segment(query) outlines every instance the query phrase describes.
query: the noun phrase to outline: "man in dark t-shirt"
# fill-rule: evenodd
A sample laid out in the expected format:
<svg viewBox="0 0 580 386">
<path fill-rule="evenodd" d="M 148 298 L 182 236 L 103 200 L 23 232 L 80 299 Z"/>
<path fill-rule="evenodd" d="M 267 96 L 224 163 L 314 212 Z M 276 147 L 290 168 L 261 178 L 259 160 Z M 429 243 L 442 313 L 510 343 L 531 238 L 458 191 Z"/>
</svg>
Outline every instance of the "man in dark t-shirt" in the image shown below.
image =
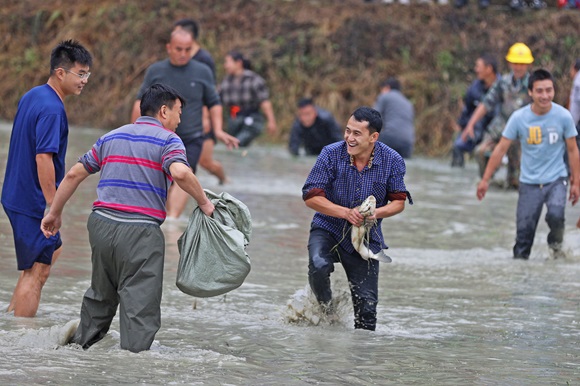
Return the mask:
<svg viewBox="0 0 580 386">
<path fill-rule="evenodd" d="M 194 44 L 192 34 L 182 29 L 176 29 L 171 34 L 170 40 L 166 47 L 169 58 L 152 64 L 147 70 L 142 84 L 133 107 L 132 118 L 133 123 L 140 115 L 140 99 L 145 90 L 155 83 L 165 84 L 175 89 L 185 98 L 186 102 L 182 110 L 181 122 L 177 128 L 176 132 L 183 141 L 186 148 L 188 161 L 194 172 L 200 156 L 204 139 L 202 123 L 202 107 L 207 106 L 216 138 L 222 141 L 229 147 L 237 147 L 238 140 L 223 131 L 223 122 L 221 102 L 216 90 L 214 78 L 208 66 L 191 59 Z M 186 205 L 188 196 L 174 184 L 169 192 L 167 203 L 167 217 L 172 218 L 179 217 Z"/>
<path fill-rule="evenodd" d="M 298 103 L 298 113 L 291 129 L 289 144 L 289 152 L 294 155 L 299 155 L 299 150 L 302 145 L 306 155 L 318 155 L 326 145 L 343 140 L 342 130 L 330 112 L 321 108 L 316 106 L 311 98 L 303 98 Z"/>
<path fill-rule="evenodd" d="M 203 125 L 204 139 L 203 145 L 198 163 L 203 168 L 218 178 L 220 185 L 228 181 L 223 167 L 221 163 L 213 158 L 213 154 L 216 141 L 216 137 L 210 122 L 208 109 L 204 105 L 203 110 L 203 116 L 202 121 Z M 199 27 L 196 21 L 192 19 L 187 18 L 176 21 L 173 26 L 174 30 L 178 29 L 182 29 L 188 32 L 192 35 L 193 39 L 192 60 L 202 63 L 208 66 L 212 72 L 215 81 L 217 80 L 216 73 L 215 62 L 210 53 L 201 47 L 198 41 Z"/>
</svg>

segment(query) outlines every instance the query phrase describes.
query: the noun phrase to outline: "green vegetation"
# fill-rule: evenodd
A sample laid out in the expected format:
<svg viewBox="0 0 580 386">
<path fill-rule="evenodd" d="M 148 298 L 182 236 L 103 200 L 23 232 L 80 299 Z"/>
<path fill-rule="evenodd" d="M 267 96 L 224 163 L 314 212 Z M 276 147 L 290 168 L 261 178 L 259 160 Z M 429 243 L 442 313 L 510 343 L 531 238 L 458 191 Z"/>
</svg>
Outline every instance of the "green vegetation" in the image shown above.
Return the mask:
<svg viewBox="0 0 580 386">
<path fill-rule="evenodd" d="M 227 51 L 236 48 L 247 54 L 252 61 L 254 69 L 268 81 L 281 133 L 277 141 L 285 141 L 293 118 L 295 102 L 303 96 L 314 96 L 319 104 L 335 113 L 338 120 L 344 121 L 356 106 L 374 104 L 380 80 L 395 74 L 402 80 L 404 91 L 416 106 L 417 151 L 427 155 L 446 154 L 452 135 L 452 124 L 458 115 L 462 95 L 473 76 L 473 62 L 479 53 L 488 51 L 497 55 L 502 71 L 507 71 L 503 57 L 511 44 L 519 40 L 528 44 L 536 57 L 536 65 L 552 70 L 557 79 L 557 102 L 565 104 L 569 88 L 568 70 L 573 58 L 580 56 L 578 37 L 580 12 L 559 10 L 553 6 L 544 10 L 512 14 L 502 1 L 485 11 L 478 10 L 475 1 L 462 10 L 435 4 L 406 6 L 398 4 L 365 3 L 361 0 L 269 0 L 219 0 L 115 1 L 111 0 L 66 2 L 55 0 L 31 0 L 24 2 L 13 2 L 0 8 L 0 32 L 3 38 L 0 44 L 0 67 L 2 83 L 1 119 L 13 120 L 18 100 L 31 86 L 46 82 L 49 52 L 58 41 L 70 38 L 80 40 L 95 56 L 92 76 L 81 97 L 67 99 L 70 123 L 78 125 L 110 129 L 127 122 L 135 95 L 148 65 L 165 57 L 164 45 L 172 22 L 182 17 L 192 17 L 201 23 L 201 44 L 212 53 L 218 65 L 218 81 L 223 76 L 222 59 Z"/>
</svg>

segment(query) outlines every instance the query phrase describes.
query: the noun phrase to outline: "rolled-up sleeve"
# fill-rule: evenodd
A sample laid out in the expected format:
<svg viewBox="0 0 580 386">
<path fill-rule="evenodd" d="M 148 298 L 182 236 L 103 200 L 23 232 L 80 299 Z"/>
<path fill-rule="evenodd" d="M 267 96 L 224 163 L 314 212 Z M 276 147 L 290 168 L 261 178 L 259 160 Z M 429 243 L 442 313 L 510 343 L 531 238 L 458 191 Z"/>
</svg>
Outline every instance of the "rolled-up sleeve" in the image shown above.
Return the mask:
<svg viewBox="0 0 580 386">
<path fill-rule="evenodd" d="M 404 177 L 406 173 L 406 166 L 404 160 L 401 158 L 393 163 L 390 176 L 389 177 L 387 185 L 387 198 L 391 201 L 395 198 L 399 199 L 401 197 L 400 193 L 404 193 L 412 206 L 413 202 L 410 192 L 407 189 L 404 181 Z"/>
<path fill-rule="evenodd" d="M 184 164 L 190 166 L 187 161 L 186 152 L 185 148 L 181 139 L 176 135 L 169 138 L 164 148 L 162 159 L 162 168 L 164 172 L 167 176 L 171 176 L 170 169 L 171 164 L 175 162 L 179 162 Z"/>
<path fill-rule="evenodd" d="M 304 200 L 309 197 L 309 192 L 313 189 L 318 189 L 324 191 L 328 189 L 332 182 L 334 176 L 334 172 L 331 164 L 329 155 L 327 149 L 323 149 L 305 182 L 305 183 L 302 189 L 302 197 Z"/>
<path fill-rule="evenodd" d="M 100 138 L 93 146 L 91 150 L 79 158 L 78 162 L 82 163 L 88 173 L 93 174 L 98 172 L 101 170 L 102 162 L 102 158 L 100 154 L 101 146 L 103 142 Z"/>
</svg>

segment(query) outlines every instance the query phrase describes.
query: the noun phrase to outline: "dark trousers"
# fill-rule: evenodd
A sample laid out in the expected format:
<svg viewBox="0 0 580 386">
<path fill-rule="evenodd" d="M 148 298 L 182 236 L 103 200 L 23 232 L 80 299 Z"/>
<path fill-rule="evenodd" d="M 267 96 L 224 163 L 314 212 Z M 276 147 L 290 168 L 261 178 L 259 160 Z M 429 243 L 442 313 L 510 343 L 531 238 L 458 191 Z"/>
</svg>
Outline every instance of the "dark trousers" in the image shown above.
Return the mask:
<svg viewBox="0 0 580 386">
<path fill-rule="evenodd" d="M 197 165 L 201 155 L 203 144 L 205 140 L 205 136 L 201 135 L 195 138 L 183 141 L 184 145 L 186 149 L 186 154 L 187 160 L 194 173 L 196 172 Z"/>
<path fill-rule="evenodd" d="M 354 327 L 359 329 L 376 330 L 376 311 L 378 300 L 378 284 L 379 262 L 373 259 L 366 261 L 357 252 L 349 253 L 339 246 L 336 250 L 332 249 L 338 242 L 328 231 L 316 226 L 312 226 L 308 243 L 309 257 L 309 280 L 310 286 L 318 301 L 323 304 L 329 304 L 332 298 L 330 275 L 334 270 L 334 263 L 341 263 L 346 273 L 350 288 L 354 311 Z"/>
<path fill-rule="evenodd" d="M 544 204 L 546 205 L 547 209 L 545 220 L 550 230 L 547 239 L 548 245 L 553 249 L 560 249 L 563 241 L 565 225 L 565 212 L 567 188 L 567 178 L 561 178 L 553 182 L 545 185 L 533 185 L 520 183 L 516 218 L 517 231 L 516 240 L 513 250 L 514 257 L 527 259 L 530 254 L 534 239 L 536 230 Z"/>
<path fill-rule="evenodd" d="M 106 335 L 120 303 L 120 347 L 135 352 L 149 349 L 161 324 L 160 304 L 162 295 L 164 252 L 165 247 L 163 234 L 158 225 L 137 223 L 137 224 L 119 222 L 91 213 L 87 224 L 92 252 L 92 271 L 91 286 L 86 292 L 82 302 L 80 323 L 72 341 L 87 349 Z"/>
<path fill-rule="evenodd" d="M 239 114 L 236 118 L 230 119 L 228 126 L 228 133 L 240 140 L 239 147 L 247 147 L 256 138 L 261 135 L 264 130 L 265 118 L 258 112 L 247 115 Z"/>
</svg>

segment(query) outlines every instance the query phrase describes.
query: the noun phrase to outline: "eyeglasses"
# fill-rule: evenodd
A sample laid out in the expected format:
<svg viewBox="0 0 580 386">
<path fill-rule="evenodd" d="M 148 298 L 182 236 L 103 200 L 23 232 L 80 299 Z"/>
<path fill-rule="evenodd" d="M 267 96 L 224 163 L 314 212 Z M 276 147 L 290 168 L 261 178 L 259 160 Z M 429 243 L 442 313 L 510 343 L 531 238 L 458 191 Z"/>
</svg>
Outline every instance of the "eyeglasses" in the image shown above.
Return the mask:
<svg viewBox="0 0 580 386">
<path fill-rule="evenodd" d="M 91 73 L 89 72 L 81 74 L 76 73 L 67 69 L 61 68 L 65 71 L 69 73 L 73 74 L 77 76 L 82 80 L 88 80 L 89 76 L 90 78 Z"/>
</svg>

